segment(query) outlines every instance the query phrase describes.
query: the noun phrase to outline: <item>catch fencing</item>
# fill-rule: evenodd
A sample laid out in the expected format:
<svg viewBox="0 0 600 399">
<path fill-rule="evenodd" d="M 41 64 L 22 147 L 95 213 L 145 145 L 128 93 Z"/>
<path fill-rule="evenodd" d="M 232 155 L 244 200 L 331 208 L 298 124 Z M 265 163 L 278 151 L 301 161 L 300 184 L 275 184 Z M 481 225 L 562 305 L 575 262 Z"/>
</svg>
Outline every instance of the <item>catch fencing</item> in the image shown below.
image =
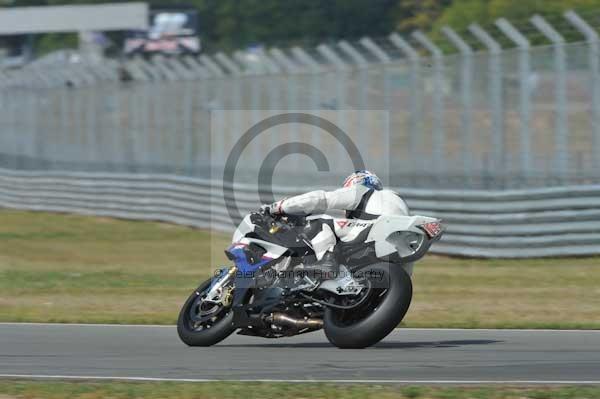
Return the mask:
<svg viewBox="0 0 600 399">
<path fill-rule="evenodd" d="M 600 183 L 600 111 L 599 40 L 596 31 L 573 11 L 551 24 L 537 15 L 527 22 L 547 43 L 534 46 L 508 20 L 498 20 L 493 32 L 475 24 L 460 34 L 447 27 L 443 31 L 448 45 L 442 49 L 419 31 L 405 37 L 395 34 L 383 38 L 324 44 L 311 48 L 272 49 L 210 55 L 107 60 L 99 64 L 84 62 L 34 63 L 22 69 L 0 71 L 0 166 L 16 169 L 176 174 L 204 178 L 212 160 L 227 158 L 209 143 L 211 110 L 388 110 L 390 175 L 393 185 L 427 188 L 486 189 L 520 188 Z M 584 41 L 566 44 L 561 31 L 579 35 Z M 374 128 L 366 123 L 359 127 L 366 144 Z M 290 128 L 290 142 L 301 138 Z M 335 151 L 331 151 L 332 165 L 338 164 Z"/>
<path fill-rule="evenodd" d="M 442 239 L 432 247 L 432 252 L 452 255 L 503 258 L 581 255 L 600 255 L 600 185 L 588 186 L 521 190 L 481 191 L 398 189 L 414 214 L 423 214 L 442 218 L 449 228 Z M 230 233 L 233 226 L 220 191 L 222 182 L 173 175 L 18 171 L 0 169 L 0 207 L 29 210 L 82 213 L 132 219 L 164 221 L 202 228 L 209 228 Z M 256 208 L 258 194 L 256 186 L 237 184 L 234 190 L 240 211 L 245 212 Z M 298 188 L 274 187 L 276 197 L 301 193 Z"/>
</svg>

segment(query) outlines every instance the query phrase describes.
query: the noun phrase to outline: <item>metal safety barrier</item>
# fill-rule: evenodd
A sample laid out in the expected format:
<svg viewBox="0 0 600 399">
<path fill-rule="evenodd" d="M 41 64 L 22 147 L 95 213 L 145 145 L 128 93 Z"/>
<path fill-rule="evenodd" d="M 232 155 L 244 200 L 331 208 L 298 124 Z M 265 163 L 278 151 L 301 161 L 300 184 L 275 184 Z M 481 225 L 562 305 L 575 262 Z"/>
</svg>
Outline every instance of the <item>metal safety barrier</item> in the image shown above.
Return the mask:
<svg viewBox="0 0 600 399">
<path fill-rule="evenodd" d="M 408 204 L 412 213 L 440 217 L 449 226 L 443 239 L 431 249 L 435 253 L 463 256 L 505 258 L 587 255 L 600 255 L 600 184 L 568 187 L 504 191 L 399 189 L 398 191 Z M 26 210 L 64 212 L 132 219 L 162 221 L 230 233 L 234 227 L 225 205 L 221 182 L 207 179 L 161 174 L 139 174 L 38 171 L 21 171 L 0 169 L 0 207 Z M 235 201 L 242 213 L 256 209 L 260 203 L 256 185 L 234 184 Z M 275 197 L 287 196 L 305 192 L 308 188 L 274 187 Z"/>
</svg>

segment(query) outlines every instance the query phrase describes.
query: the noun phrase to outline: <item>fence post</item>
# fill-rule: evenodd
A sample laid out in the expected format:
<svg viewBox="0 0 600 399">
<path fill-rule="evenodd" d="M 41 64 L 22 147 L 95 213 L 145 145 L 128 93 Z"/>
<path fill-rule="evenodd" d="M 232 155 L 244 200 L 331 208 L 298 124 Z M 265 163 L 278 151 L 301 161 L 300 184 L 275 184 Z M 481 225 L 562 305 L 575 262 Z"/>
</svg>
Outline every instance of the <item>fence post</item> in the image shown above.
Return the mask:
<svg viewBox="0 0 600 399">
<path fill-rule="evenodd" d="M 276 79 L 281 79 L 282 70 L 278 64 L 268 55 L 264 53 L 260 53 L 259 56 L 262 62 L 262 65 L 266 72 L 272 76 Z M 269 84 L 269 110 L 275 110 L 281 108 L 280 99 L 280 91 L 278 85 L 274 84 Z"/>
<path fill-rule="evenodd" d="M 94 65 L 94 69 L 97 73 L 102 74 L 103 78 L 112 82 L 116 82 L 120 81 L 121 77 L 120 73 L 121 63 L 116 60 L 105 60 L 105 63 L 97 65 Z"/>
<path fill-rule="evenodd" d="M 221 67 L 210 57 L 206 55 L 201 55 L 199 58 L 200 60 L 213 76 L 216 77 L 221 78 L 225 76 L 225 74 Z"/>
<path fill-rule="evenodd" d="M 161 73 L 165 80 L 170 81 L 176 81 L 180 79 L 180 76 L 169 66 L 167 58 L 160 54 L 159 54 L 152 57 L 151 62 L 157 69 Z"/>
<path fill-rule="evenodd" d="M 378 62 L 377 66 L 369 69 L 377 69 L 381 70 L 381 77 L 376 74 L 377 80 L 381 79 L 382 85 L 381 94 L 382 92 L 382 101 L 371 106 L 371 109 L 382 109 L 386 111 L 387 125 L 385 130 L 380 133 L 383 134 L 382 146 L 385 154 L 385 159 L 376 157 L 379 161 L 379 167 L 382 171 L 385 170 L 385 177 L 391 185 L 392 171 L 397 170 L 396 165 L 392 166 L 391 161 L 395 160 L 393 144 L 390 135 L 393 128 L 392 125 L 394 120 L 391 115 L 392 103 L 392 83 L 389 65 L 392 61 L 390 56 L 376 43 L 368 37 L 364 37 L 358 41 Z M 375 86 L 372 92 L 380 92 L 379 87 Z"/>
<path fill-rule="evenodd" d="M 228 126 L 228 131 L 233 134 L 226 135 L 223 131 L 224 137 L 219 136 L 220 147 L 222 152 L 218 159 L 223 162 L 227 158 L 225 141 L 226 137 L 238 137 L 234 135 L 242 134 L 241 127 L 241 117 L 240 112 L 243 108 L 242 101 L 242 83 L 243 75 L 250 73 L 259 73 L 256 70 L 248 71 L 243 55 L 244 53 L 240 51 L 233 52 L 233 59 L 229 56 L 221 52 L 217 53 L 215 57 L 225 67 L 232 78 L 225 81 L 221 81 L 221 85 L 229 85 L 230 107 L 237 111 L 233 114 L 233 119 L 226 122 Z M 250 108 L 254 114 L 258 97 L 257 79 L 252 79 L 251 86 L 252 91 Z M 244 71 L 240 66 L 247 69 Z"/>
<path fill-rule="evenodd" d="M 210 119 L 208 129 L 206 135 L 210 150 L 208 154 L 205 153 L 209 165 L 215 159 L 223 159 L 224 143 L 222 136 L 218 132 L 223 130 L 224 121 L 224 116 L 222 112 L 217 112 L 213 120 L 211 114 L 212 110 L 220 110 L 223 106 L 222 101 L 224 91 L 221 82 L 225 79 L 226 75 L 225 71 L 217 63 L 213 58 L 207 55 L 201 55 L 199 58 L 213 76 L 212 83 L 214 90 L 212 94 L 213 98 L 207 97 L 208 101 L 207 105 Z M 214 126 L 212 123 L 214 120 Z"/>
<path fill-rule="evenodd" d="M 339 56 L 339 55 L 328 46 L 324 44 L 320 44 L 317 48 L 317 51 L 333 66 L 336 71 L 336 97 L 335 108 L 339 110 L 346 108 L 346 87 L 344 84 L 345 76 L 349 68 L 343 60 Z"/>
<path fill-rule="evenodd" d="M 568 121 L 566 91 L 567 87 L 566 75 L 567 73 L 567 61 L 564 47 L 565 43 L 563 36 L 550 25 L 545 19 L 538 15 L 534 15 L 531 19 L 532 24 L 546 37 L 553 43 L 556 78 L 555 97 L 556 104 L 555 119 L 555 153 L 554 160 L 556 171 L 565 182 L 569 174 L 569 167 L 568 130 Z"/>
<path fill-rule="evenodd" d="M 197 57 L 188 56 L 183 59 L 195 75 L 198 86 L 194 85 L 194 89 L 192 93 L 192 101 L 193 105 L 197 101 L 195 108 L 196 112 L 192 112 L 193 122 L 188 141 L 190 145 L 187 152 L 190 174 L 194 175 L 199 172 L 211 177 L 211 171 L 207 172 L 204 164 L 199 165 L 199 161 L 202 157 L 206 157 L 207 151 L 201 147 L 210 148 L 209 133 L 201 131 L 203 118 L 195 116 L 203 112 L 209 100 L 207 87 L 209 82 L 214 78 L 211 72 L 203 65 Z M 202 146 L 201 139 L 209 144 Z M 194 128 L 194 121 L 196 124 Z"/>
<path fill-rule="evenodd" d="M 410 63 L 410 76 L 409 117 L 410 131 L 408 137 L 408 152 L 410 160 L 410 164 L 404 163 L 415 171 L 415 165 L 424 166 L 425 162 L 422 158 L 417 155 L 422 142 L 422 99 L 421 76 L 421 58 L 418 52 L 404 39 L 396 33 L 392 33 L 389 37 L 390 41 L 407 57 Z"/>
<path fill-rule="evenodd" d="M 10 82 L 9 78 L 1 68 L 0 71 L 0 88 L 3 88 L 8 86 Z M 3 105 L 3 103 L 0 103 L 0 105 Z"/>
<path fill-rule="evenodd" d="M 338 110 L 336 123 L 341 129 L 345 130 L 346 122 L 343 111 L 347 110 L 347 102 L 346 98 L 347 94 L 345 82 L 349 67 L 333 49 L 324 44 L 317 45 L 317 50 L 333 67 L 335 75 L 335 93 L 336 100 L 333 106 Z M 338 161 L 336 164 L 341 165 L 342 161 L 346 155 L 343 149 L 338 144 L 336 156 Z"/>
<path fill-rule="evenodd" d="M 492 160 L 493 168 L 496 173 L 496 178 L 506 174 L 505 153 L 504 120 L 502 80 L 503 76 L 501 54 L 502 56 L 502 49 L 499 43 L 495 40 L 482 28 L 478 24 L 472 23 L 468 28 L 471 33 L 486 47 L 489 53 L 488 58 L 488 94 L 490 103 L 491 117 L 491 130 Z"/>
<path fill-rule="evenodd" d="M 262 62 L 262 66 L 271 77 L 273 81 L 268 86 L 268 92 L 269 102 L 268 107 L 270 111 L 279 109 L 281 108 L 280 99 L 281 90 L 279 84 L 279 83 L 282 78 L 282 70 L 278 64 L 268 55 L 263 51 L 259 52 L 259 56 Z M 276 139 L 274 135 L 270 135 L 270 148 L 275 148 L 277 144 Z"/>
<path fill-rule="evenodd" d="M 288 109 L 296 110 L 298 107 L 297 100 L 298 102 L 298 93 L 297 80 L 295 75 L 300 72 L 300 68 L 288 57 L 278 48 L 274 48 L 270 50 L 270 53 L 273 58 L 288 74 L 287 81 L 288 79 Z"/>
<path fill-rule="evenodd" d="M 345 40 L 338 41 L 339 48 L 350 57 L 355 64 L 360 67 L 367 67 L 368 63 L 364 56 Z"/>
<path fill-rule="evenodd" d="M 273 74 L 277 74 L 281 73 L 281 69 L 277 64 L 270 56 L 263 52 L 259 52 L 259 56 L 262 61 L 263 65 L 267 72 Z"/>
<path fill-rule="evenodd" d="M 362 112 L 369 109 L 368 102 L 368 68 L 367 70 L 368 62 L 364 56 L 345 40 L 338 41 L 338 47 L 354 62 L 358 69 L 357 71 L 358 77 L 357 92 L 358 100 L 358 109 Z M 366 118 L 359 115 L 358 126 L 359 144 L 363 151 L 368 151 L 369 147 L 369 132 L 367 132 L 366 123 Z"/>
<path fill-rule="evenodd" d="M 237 134 L 241 134 L 241 117 L 240 113 L 243 108 L 242 101 L 242 76 L 247 74 L 240 66 L 245 67 L 242 52 L 238 51 L 233 53 L 232 57 L 221 52 L 217 53 L 215 57 L 225 68 L 228 73 L 232 78 L 225 81 L 221 79 L 220 86 L 229 85 L 230 87 L 229 93 L 230 97 L 230 108 L 234 109 L 233 120 L 226 118 L 222 119 L 222 122 L 227 124 L 227 127 L 223 126 L 224 131 L 215 135 L 214 131 L 211 137 L 216 141 L 214 147 L 217 151 L 217 156 L 213 156 L 212 165 L 216 161 L 221 162 L 218 168 L 224 167 L 224 162 L 227 157 L 225 141 L 227 136 L 235 140 Z M 254 105 L 250 105 L 250 108 L 254 109 Z M 255 91 L 254 82 L 252 90 Z M 221 108 L 226 108 L 224 103 Z M 224 93 L 222 88 L 220 92 Z M 254 96 L 252 100 L 254 103 Z"/>
<path fill-rule="evenodd" d="M 564 17 L 585 37 L 588 44 L 588 58 L 590 73 L 590 84 L 592 88 L 592 107 L 591 114 L 592 142 L 592 169 L 597 172 L 600 168 L 600 78 L 599 74 L 600 66 L 600 38 L 597 32 L 589 24 L 573 11 L 570 10 L 564 13 Z"/>
<path fill-rule="evenodd" d="M 270 54 L 273 58 L 284 70 L 287 74 L 287 92 L 288 96 L 287 101 L 287 109 L 289 110 L 298 111 L 298 79 L 297 77 L 301 70 L 297 64 L 296 64 L 278 48 L 274 48 L 270 50 Z M 299 138 L 298 133 L 298 123 L 292 123 L 289 127 L 288 131 L 289 133 L 288 138 L 290 142 L 297 142 Z M 290 167 L 296 170 L 300 167 L 300 159 L 296 158 L 294 163 L 290 162 Z"/>
<path fill-rule="evenodd" d="M 6 95 L 4 94 L 8 92 L 7 83 L 8 81 L 6 80 L 2 69 L 0 69 L 0 119 L 6 125 L 3 129 L 4 134 L 0 138 L 0 144 L 6 153 L 16 155 L 14 149 L 11 149 L 15 142 L 11 140 L 12 136 L 11 130 L 14 129 L 14 125 L 9 124 L 9 120 L 8 118 L 10 102 L 6 100 Z M 0 162 L 0 167 L 5 167 L 8 165 Z M 16 159 L 16 156 L 13 158 Z"/>
<path fill-rule="evenodd" d="M 158 71 L 156 67 L 140 57 L 136 57 L 134 60 L 138 67 L 144 71 L 151 79 L 149 80 L 155 80 L 157 81 L 162 79 L 162 74 Z"/>
<path fill-rule="evenodd" d="M 432 56 L 434 72 L 433 91 L 432 96 L 433 110 L 433 127 L 432 132 L 433 146 L 432 150 L 433 158 L 432 162 L 435 168 L 437 178 L 440 180 L 443 173 L 453 172 L 448 169 L 445 157 L 445 134 L 443 125 L 445 108 L 444 107 L 444 75 L 443 54 L 440 48 L 438 47 L 420 31 L 417 30 L 412 33 L 413 38 L 423 46 Z"/>
<path fill-rule="evenodd" d="M 130 60 L 132 61 L 127 61 L 122 64 L 122 67 L 129 75 L 134 81 L 148 81 L 150 78 L 144 69 L 140 67 L 136 60 Z"/>
<path fill-rule="evenodd" d="M 309 69 L 311 78 L 310 91 L 311 91 L 309 109 L 314 111 L 315 113 L 320 114 L 321 108 L 321 84 L 322 80 L 321 78 L 322 68 L 320 64 L 304 50 L 298 46 L 291 48 L 291 52 L 298 61 Z M 322 132 L 317 131 L 313 138 L 314 143 L 317 148 L 321 148 L 322 144 Z M 317 130 L 313 128 L 312 130 Z"/>
<path fill-rule="evenodd" d="M 139 59 L 140 62 L 152 76 L 152 82 L 146 86 L 150 98 L 149 105 L 151 104 L 152 110 L 150 116 L 154 124 L 153 134 L 154 140 L 154 150 L 151 156 L 151 171 L 154 172 L 164 173 L 164 168 L 169 150 L 168 143 L 165 142 L 166 127 L 169 122 L 165 123 L 165 119 L 170 117 L 168 111 L 164 110 L 163 83 L 166 80 L 170 80 L 169 73 L 161 69 L 160 58 L 155 56 L 150 60 Z M 116 96 L 118 96 L 118 87 L 116 91 Z"/>
<path fill-rule="evenodd" d="M 258 122 L 261 117 L 261 110 L 265 107 L 262 106 L 261 87 L 261 75 L 265 74 L 264 68 L 257 62 L 249 62 L 242 51 L 235 51 L 234 56 L 239 62 L 244 64 L 247 68 L 245 74 L 250 83 L 250 103 L 249 107 L 253 124 Z M 261 146 L 256 141 L 252 146 L 253 158 L 257 160 L 261 158 Z M 240 75 L 236 79 L 235 85 L 241 83 L 242 76 Z M 235 124 L 239 123 L 238 115 L 236 113 L 236 119 Z M 236 132 L 240 129 L 236 127 Z M 259 141 L 263 139 L 259 137 Z"/>
<path fill-rule="evenodd" d="M 292 54 L 298 61 L 309 69 L 311 76 L 311 88 L 310 86 L 311 96 L 309 109 L 318 110 L 320 109 L 321 74 L 322 69 L 318 62 L 311 57 L 306 51 L 301 48 L 296 46 L 291 49 Z"/>
<path fill-rule="evenodd" d="M 175 72 L 178 77 L 178 80 L 191 80 L 195 78 L 195 73 L 189 69 L 179 58 L 167 58 L 165 61 L 170 68 Z"/>
<path fill-rule="evenodd" d="M 390 63 L 391 59 L 387 53 L 371 39 L 368 37 L 363 37 L 359 42 L 375 56 L 381 63 L 386 64 Z"/>
<path fill-rule="evenodd" d="M 36 88 L 32 85 L 29 86 L 22 89 L 23 95 L 28 101 L 27 105 L 30 112 L 29 131 L 29 135 L 26 145 L 24 142 L 22 149 L 22 155 L 28 155 L 37 160 L 38 167 L 44 164 L 40 163 L 44 158 L 46 154 L 45 148 L 42 144 L 42 136 L 40 135 L 39 122 L 39 110 L 41 101 L 36 92 Z"/>
<path fill-rule="evenodd" d="M 241 70 L 237 64 L 228 56 L 222 52 L 218 52 L 215 56 L 215 57 L 227 70 L 230 74 L 235 75 L 241 75 Z"/>
<path fill-rule="evenodd" d="M 389 55 L 379 46 L 372 40 L 367 37 L 363 37 L 359 42 L 372 54 L 373 54 L 382 65 L 383 77 L 383 86 L 384 108 L 387 112 L 391 111 L 391 84 L 389 70 L 389 64 L 391 63 L 391 59 Z"/>
<path fill-rule="evenodd" d="M 530 117 L 531 89 L 529 84 L 530 76 L 530 44 L 527 38 L 505 19 L 500 17 L 495 23 L 500 30 L 512 41 L 519 47 L 519 101 L 521 129 L 520 130 L 520 150 L 521 166 L 523 174 L 526 180 L 532 176 L 531 148 Z"/>
<path fill-rule="evenodd" d="M 186 77 L 181 75 L 173 68 L 171 63 L 169 63 L 169 59 L 161 55 L 157 55 L 152 59 L 165 77 L 166 84 L 164 84 L 161 91 L 162 97 L 160 108 L 161 112 L 165 114 L 164 118 L 166 121 L 165 126 L 161 133 L 163 137 L 164 143 L 162 147 L 162 151 L 165 155 L 163 163 L 164 170 L 169 173 L 175 173 L 177 169 L 180 159 L 177 155 L 177 140 L 179 140 L 177 129 L 172 128 L 180 125 L 178 122 L 180 118 L 177 113 L 177 100 L 169 101 L 169 94 L 166 93 L 172 92 L 174 86 Z"/>
<path fill-rule="evenodd" d="M 246 60 L 242 51 L 235 51 L 233 54 L 233 59 L 229 56 L 220 52 L 214 57 L 223 64 L 231 76 L 231 79 L 226 83 L 230 85 L 231 104 L 231 108 L 238 110 L 231 116 L 233 117 L 232 126 L 233 134 L 242 134 L 242 124 L 240 112 L 244 107 L 242 103 L 242 88 L 243 76 L 246 75 L 256 73 L 256 70 L 251 67 Z M 251 90 L 255 91 L 254 82 Z M 253 97 L 251 101 L 255 101 Z M 227 156 L 227 154 L 223 154 L 223 156 Z"/>
<path fill-rule="evenodd" d="M 197 59 L 190 55 L 186 55 L 188 56 L 183 57 L 183 61 L 190 69 L 193 74 L 194 78 L 199 78 L 203 79 L 212 77 L 208 71 Z"/>
<path fill-rule="evenodd" d="M 181 127 L 178 131 L 179 136 L 177 139 L 181 144 L 181 148 L 185 155 L 177 157 L 173 160 L 177 165 L 177 171 L 180 173 L 190 175 L 193 173 L 191 160 L 188 154 L 193 144 L 193 119 L 194 111 L 193 107 L 194 91 L 194 87 L 190 81 L 194 80 L 196 75 L 194 71 L 190 70 L 182 60 L 178 58 L 168 58 L 167 62 L 170 67 L 179 77 L 182 94 L 181 107 Z"/>
<path fill-rule="evenodd" d="M 153 171 L 152 165 L 156 165 L 156 160 L 161 160 L 162 143 L 161 142 L 161 130 L 160 126 L 162 110 L 159 111 L 158 101 L 158 97 L 155 93 L 159 84 L 162 79 L 162 74 L 152 65 L 147 62 L 140 56 L 135 59 L 136 64 L 149 76 L 149 81 L 143 85 L 144 91 L 142 94 L 143 107 L 145 114 L 143 119 L 145 122 L 144 127 L 147 137 L 148 150 L 146 154 L 146 163 L 145 167 L 149 173 Z M 117 95 L 119 88 L 115 86 L 115 95 Z M 154 126 L 150 125 L 152 121 Z M 151 141 L 150 137 L 154 138 Z"/>
<path fill-rule="evenodd" d="M 126 163 L 128 166 L 125 171 L 131 173 L 136 173 L 143 160 L 137 153 L 143 154 L 143 150 L 147 145 L 147 138 L 145 133 L 142 128 L 143 124 L 141 113 L 141 100 L 137 94 L 142 84 L 136 81 L 139 74 L 140 80 L 148 79 L 143 71 L 140 71 L 138 67 L 127 61 L 117 62 L 115 61 L 103 66 L 103 75 L 107 77 L 108 81 L 103 90 L 114 90 L 121 85 L 127 88 L 125 94 L 123 104 L 127 107 L 130 123 L 130 138 Z M 102 129 L 95 129 L 97 134 Z M 93 120 L 87 123 L 94 123 Z"/>
<path fill-rule="evenodd" d="M 91 89 L 94 86 L 104 86 L 105 82 L 101 82 L 100 79 L 96 79 L 89 69 L 81 69 L 80 71 L 83 78 L 84 87 L 80 88 L 75 95 L 80 98 L 76 102 L 76 117 L 78 121 L 76 128 L 80 135 L 79 140 L 80 148 L 73 148 L 74 143 L 64 142 L 60 144 L 63 154 L 54 154 L 62 159 L 72 161 L 77 158 L 77 163 L 82 163 L 87 159 L 87 155 L 91 154 L 91 143 L 93 143 L 98 132 L 95 129 L 95 123 L 89 123 L 91 119 L 97 117 L 90 110 L 90 102 L 85 99 L 97 96 L 96 90 Z M 121 149 L 122 152 L 131 151 L 131 143 L 127 142 Z M 123 134 L 129 136 L 133 134 L 133 130 L 129 129 Z M 129 155 L 131 160 L 131 153 L 127 154 L 123 154 L 123 156 Z M 91 103 L 94 104 L 96 100 L 92 99 Z M 109 86 L 115 83 L 109 82 Z M 68 151 L 68 155 L 64 153 Z"/>
<path fill-rule="evenodd" d="M 134 60 L 124 62 L 122 66 L 135 82 L 130 85 L 129 92 L 130 93 L 128 101 L 130 108 L 135 110 L 137 125 L 140 132 L 140 143 L 133 148 L 133 161 L 138 164 L 132 165 L 135 172 L 143 171 L 144 166 L 150 162 L 150 151 L 151 145 L 150 140 L 149 111 L 149 97 L 148 88 L 151 77 L 140 65 L 135 58 Z M 113 91 L 118 89 L 118 81 L 112 86 L 110 86 Z"/>
<path fill-rule="evenodd" d="M 20 153 L 21 141 L 23 135 L 27 133 L 25 126 L 19 126 L 19 109 L 25 106 L 22 102 L 22 97 L 19 92 L 18 88 L 15 87 L 16 74 L 14 71 L 6 74 L 10 85 L 7 84 L 6 88 L 7 98 L 11 100 L 6 103 L 10 105 L 7 110 L 8 116 L 5 121 L 11 130 L 10 135 L 12 142 L 12 149 L 15 155 L 13 167 L 17 170 L 28 166 L 21 161 L 27 159 L 26 157 L 22 157 Z"/>
<path fill-rule="evenodd" d="M 473 157 L 472 111 L 471 84 L 473 77 L 473 53 L 472 49 L 454 30 L 447 26 L 443 26 L 442 31 L 451 43 L 459 50 L 462 60 L 461 64 L 460 85 L 462 109 L 461 116 L 461 120 L 463 148 L 463 160 L 465 177 L 472 181 L 474 176 Z"/>
</svg>

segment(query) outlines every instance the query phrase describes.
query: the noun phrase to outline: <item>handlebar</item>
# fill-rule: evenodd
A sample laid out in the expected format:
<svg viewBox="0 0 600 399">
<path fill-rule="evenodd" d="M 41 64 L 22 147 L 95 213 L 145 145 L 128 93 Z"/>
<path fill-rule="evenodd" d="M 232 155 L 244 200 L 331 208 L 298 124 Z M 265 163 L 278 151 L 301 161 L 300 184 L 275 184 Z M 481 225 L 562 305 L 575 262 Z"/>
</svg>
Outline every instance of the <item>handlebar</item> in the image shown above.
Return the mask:
<svg viewBox="0 0 600 399">
<path fill-rule="evenodd" d="M 254 214 L 260 215 L 260 216 L 266 224 L 275 225 L 281 228 L 284 227 L 294 227 L 305 224 L 305 216 L 293 215 L 271 214 L 273 213 L 262 211 L 264 210 L 260 209 Z"/>
</svg>

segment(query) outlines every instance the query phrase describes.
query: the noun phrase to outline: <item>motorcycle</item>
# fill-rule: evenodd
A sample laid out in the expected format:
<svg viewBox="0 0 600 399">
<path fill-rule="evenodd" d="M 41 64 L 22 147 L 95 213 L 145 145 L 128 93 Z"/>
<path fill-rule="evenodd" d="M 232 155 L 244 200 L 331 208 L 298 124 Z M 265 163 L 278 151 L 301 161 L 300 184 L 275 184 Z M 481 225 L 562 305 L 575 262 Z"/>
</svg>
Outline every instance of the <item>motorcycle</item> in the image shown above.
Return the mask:
<svg viewBox="0 0 600 399">
<path fill-rule="evenodd" d="M 386 215 L 373 220 L 334 218 L 327 215 L 318 215 L 309 217 L 275 216 L 268 213 L 255 212 L 246 215 L 234 233 L 231 246 L 224 252 L 234 265 L 220 270 L 215 276 L 203 282 L 189 297 L 180 311 L 177 328 L 180 339 L 189 346 L 211 346 L 223 340 L 238 329 L 238 334 L 272 338 L 291 336 L 323 329 L 328 340 L 338 348 L 362 348 L 374 345 L 390 333 L 401 322 L 408 310 L 412 297 L 412 263 L 425 255 L 432 243 L 441 238 L 444 228 L 439 219 L 422 216 Z M 333 251 L 340 271 L 332 276 L 303 272 L 302 264 L 315 257 L 308 238 L 309 231 L 327 222 L 333 226 L 355 230 L 352 239 L 338 242 Z"/>
</svg>

